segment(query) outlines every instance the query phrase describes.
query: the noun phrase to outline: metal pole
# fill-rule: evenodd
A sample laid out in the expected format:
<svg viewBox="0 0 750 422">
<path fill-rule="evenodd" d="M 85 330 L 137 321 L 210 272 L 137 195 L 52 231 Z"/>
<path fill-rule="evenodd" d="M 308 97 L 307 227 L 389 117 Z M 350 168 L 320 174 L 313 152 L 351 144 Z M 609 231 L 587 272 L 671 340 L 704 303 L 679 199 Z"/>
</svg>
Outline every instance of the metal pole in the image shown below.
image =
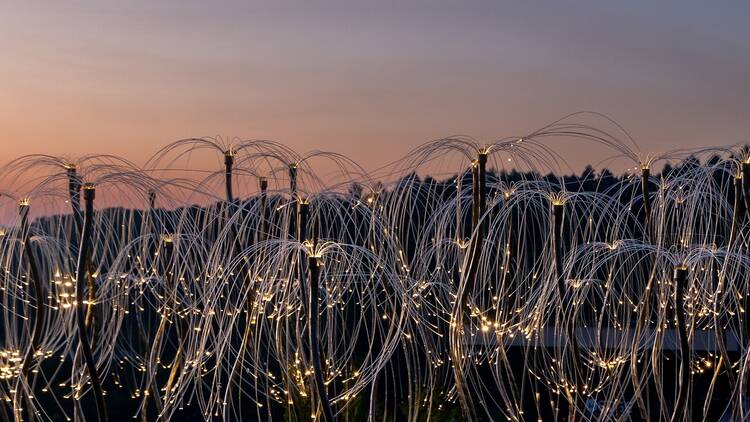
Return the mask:
<svg viewBox="0 0 750 422">
<path fill-rule="evenodd" d="M 680 363 L 679 372 L 678 393 L 676 402 L 671 421 L 674 422 L 685 418 L 685 414 L 689 387 L 690 367 L 690 349 L 684 311 L 684 298 L 687 285 L 688 269 L 684 266 L 679 266 L 674 269 L 673 279 L 675 286 L 674 294 L 675 308 L 675 316 L 678 334 Z"/>
<path fill-rule="evenodd" d="M 84 290 L 86 274 L 86 264 L 91 244 L 91 236 L 94 211 L 95 188 L 93 184 L 88 184 L 83 188 L 85 207 L 85 212 L 77 265 L 76 278 L 76 320 L 78 336 L 86 366 L 89 373 L 96 402 L 97 414 L 100 421 L 107 422 L 107 416 L 102 389 L 96 369 L 96 363 L 93 356 L 85 324 L 86 317 L 84 309 Z"/>
<path fill-rule="evenodd" d="M 231 149 L 224 152 L 225 174 L 225 180 L 226 196 L 227 202 L 233 202 L 234 198 L 232 188 L 232 175 L 234 160 L 234 154 Z"/>
</svg>

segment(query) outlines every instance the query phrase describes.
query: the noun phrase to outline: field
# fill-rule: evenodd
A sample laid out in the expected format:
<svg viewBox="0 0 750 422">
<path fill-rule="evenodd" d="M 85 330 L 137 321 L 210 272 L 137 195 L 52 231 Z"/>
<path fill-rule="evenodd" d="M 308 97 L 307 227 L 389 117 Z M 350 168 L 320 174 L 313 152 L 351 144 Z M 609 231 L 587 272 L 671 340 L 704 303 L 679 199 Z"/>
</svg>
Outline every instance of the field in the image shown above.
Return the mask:
<svg viewBox="0 0 750 422">
<path fill-rule="evenodd" d="M 273 141 L 211 138 L 185 139 L 167 145 L 142 166 L 114 156 L 82 154 L 76 158 L 33 155 L 16 158 L 0 167 L 0 213 L 7 222 L 0 232 L 0 420 L 210 419 L 239 420 L 690 420 L 747 419 L 750 366 L 750 323 L 745 315 L 749 300 L 750 152 L 741 146 L 646 155 L 618 126 L 598 115 L 601 127 L 578 122 L 592 115 L 572 115 L 526 136 L 482 143 L 463 136 L 427 142 L 385 167 L 372 171 L 340 154 L 320 152 L 301 154 Z M 605 148 L 627 170 L 614 172 L 591 168 L 576 176 L 564 176 L 565 150 L 557 148 L 558 139 Z M 194 156 L 216 159 L 216 168 L 197 171 L 189 164 Z"/>
</svg>

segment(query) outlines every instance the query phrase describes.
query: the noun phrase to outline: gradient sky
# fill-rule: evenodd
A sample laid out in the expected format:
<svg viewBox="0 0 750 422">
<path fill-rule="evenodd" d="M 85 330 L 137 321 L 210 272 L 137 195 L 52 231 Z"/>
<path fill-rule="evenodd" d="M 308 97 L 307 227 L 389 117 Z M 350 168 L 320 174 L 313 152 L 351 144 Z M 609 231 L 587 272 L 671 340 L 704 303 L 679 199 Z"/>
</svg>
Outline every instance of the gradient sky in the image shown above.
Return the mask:
<svg viewBox="0 0 750 422">
<path fill-rule="evenodd" d="M 125 2 L 6 3 L 0 16 L 0 123 L 1 163 L 28 153 L 80 155 L 85 152 L 117 154 L 142 163 L 163 144 L 185 137 L 221 135 L 278 140 L 301 152 L 318 149 L 341 152 L 372 168 L 402 156 L 412 147 L 428 140 L 455 134 L 467 134 L 484 141 L 527 133 L 568 113 L 586 109 L 606 113 L 626 127 L 646 151 L 737 143 L 750 138 L 750 2 L 577 2 L 563 6 L 562 2 L 432 1 L 249 2 L 133 1 Z M 582 149 L 563 152 L 576 169 L 600 159 Z"/>
</svg>

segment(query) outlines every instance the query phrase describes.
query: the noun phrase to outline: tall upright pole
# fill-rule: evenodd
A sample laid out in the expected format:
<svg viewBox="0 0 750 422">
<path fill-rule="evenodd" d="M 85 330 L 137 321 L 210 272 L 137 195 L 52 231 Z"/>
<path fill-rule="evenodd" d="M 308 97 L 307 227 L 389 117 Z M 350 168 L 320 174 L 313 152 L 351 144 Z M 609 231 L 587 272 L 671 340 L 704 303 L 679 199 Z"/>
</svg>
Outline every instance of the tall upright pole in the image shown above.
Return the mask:
<svg viewBox="0 0 750 422">
<path fill-rule="evenodd" d="M 553 234 L 553 248 L 555 271 L 555 276 L 561 304 L 561 306 L 566 306 L 563 302 L 566 293 L 564 280 L 563 255 L 563 243 L 562 236 L 563 232 L 564 210 L 564 200 L 552 200 Z M 579 348 L 577 340 L 575 320 L 572 320 L 569 326 L 567 332 L 573 356 L 572 363 L 573 373 L 575 377 L 573 385 L 577 388 L 578 366 L 578 361 L 580 357 Z M 569 403 L 568 415 L 569 421 L 574 421 L 576 417 L 576 413 L 577 403 L 572 395 L 566 392 Z"/>
<path fill-rule="evenodd" d="M 641 170 L 641 187 L 643 199 L 644 207 L 644 219 L 643 223 L 644 227 L 644 237 L 649 237 L 651 234 L 651 226 L 650 222 L 651 212 L 650 183 L 649 181 L 650 177 L 650 168 L 646 165 L 642 163 Z"/>
<path fill-rule="evenodd" d="M 17 420 L 21 420 L 20 392 L 23 391 L 28 403 L 28 411 L 30 416 L 32 411 L 31 406 L 31 397 L 33 397 L 32 384 L 27 379 L 25 384 L 21 382 L 21 377 L 27 378 L 33 357 L 39 346 L 46 316 L 45 292 L 40 273 L 38 269 L 31 245 L 28 220 L 29 210 L 29 204 L 28 200 L 22 200 L 19 204 L 19 211 L 21 218 L 22 247 L 29 264 L 29 272 L 30 284 L 34 291 L 33 295 L 36 306 L 36 310 L 34 318 L 34 325 L 31 332 L 31 337 L 21 366 L 20 375 L 17 380 L 16 387 L 16 396 L 14 402 L 14 413 Z"/>
<path fill-rule="evenodd" d="M 295 163 L 290 163 L 289 166 L 290 193 L 292 200 L 297 200 L 297 187 L 298 165 Z"/>
<path fill-rule="evenodd" d="M 308 234 L 309 210 L 309 202 L 305 199 L 301 199 L 296 203 L 297 207 L 297 216 L 298 220 L 296 236 L 299 242 L 303 242 L 308 240 Z"/>
<path fill-rule="evenodd" d="M 313 369 L 313 381 L 319 403 L 326 421 L 331 422 L 335 420 L 328 398 L 324 379 L 325 373 L 322 363 L 320 346 L 319 311 L 318 297 L 320 286 L 320 259 L 315 253 L 315 239 L 311 236 L 309 228 L 309 202 L 301 198 L 298 202 L 298 221 L 297 234 L 298 240 L 304 239 L 305 243 L 309 244 L 310 251 L 308 255 L 307 288 L 308 296 L 307 301 L 308 323 L 308 338 Z"/>
<path fill-rule="evenodd" d="M 471 166 L 472 174 L 472 231 L 477 230 L 480 217 L 480 194 L 479 171 L 479 166 L 477 161 L 473 161 Z"/>
<path fill-rule="evenodd" d="M 744 198 L 742 185 L 743 181 L 741 176 L 734 177 L 734 191 L 733 214 L 729 239 L 728 242 L 728 247 L 731 247 L 736 239 L 740 223 L 743 219 L 744 209 Z"/>
<path fill-rule="evenodd" d="M 266 239 L 268 235 L 268 217 L 267 204 L 268 200 L 267 195 L 268 181 L 264 178 L 260 178 L 259 182 L 260 192 L 260 216 L 261 222 L 260 227 L 260 231 L 257 237 L 257 241 L 261 241 Z"/>
<path fill-rule="evenodd" d="M 297 183 L 298 167 L 296 163 L 290 163 L 288 167 L 289 171 L 290 193 L 290 201 L 291 203 L 289 223 L 289 238 L 296 232 L 297 218 L 297 206 L 298 198 Z M 298 236 L 298 241 L 304 240 Z"/>
<path fill-rule="evenodd" d="M 330 406 L 324 381 L 324 373 L 320 351 L 320 346 L 319 342 L 320 334 L 318 319 L 319 310 L 318 295 L 320 280 L 320 259 L 316 256 L 308 256 L 309 284 L 309 290 L 310 294 L 308 302 L 309 314 L 310 320 L 308 326 L 308 335 L 311 348 L 311 358 L 313 365 L 316 389 L 325 420 L 329 422 L 336 421 Z"/>
<path fill-rule="evenodd" d="M 77 169 L 75 165 L 69 163 L 66 167 L 68 182 L 68 189 L 69 199 L 71 206 L 77 233 L 79 236 L 82 230 L 83 220 L 80 205 L 80 199 L 81 181 L 77 174 Z"/>
<path fill-rule="evenodd" d="M 234 152 L 230 149 L 224 152 L 225 176 L 225 182 L 226 198 L 227 202 L 231 203 L 234 199 L 232 185 L 232 176 L 234 160 Z"/>
<path fill-rule="evenodd" d="M 77 264 L 76 279 L 76 321 L 78 336 L 86 366 L 91 380 L 92 388 L 95 396 L 98 420 L 107 422 L 107 416 L 101 384 L 97 373 L 96 366 L 86 328 L 86 313 L 84 307 L 84 289 L 87 276 L 87 264 L 91 243 L 94 213 L 95 186 L 91 184 L 86 184 L 83 189 L 85 209 L 81 239 Z M 82 384 L 79 389 L 83 388 Z"/>
<path fill-rule="evenodd" d="M 461 283 L 456 303 L 457 307 L 455 317 L 455 323 L 464 326 L 466 312 L 472 305 L 470 298 L 476 283 L 476 277 L 481 259 L 484 239 L 484 224 L 479 224 L 486 209 L 486 197 L 485 193 L 487 152 L 483 149 L 478 152 L 478 158 L 472 162 L 471 168 L 472 174 L 472 220 L 470 248 L 468 252 L 468 265 L 461 273 Z M 460 404 L 466 419 L 475 419 L 474 410 L 470 397 L 462 387 L 457 389 Z M 463 383 L 463 376 L 461 371 L 455 371 L 456 385 L 460 387 Z M 456 354 L 455 359 L 462 358 Z M 458 328 L 459 333 L 464 330 Z"/>
<path fill-rule="evenodd" d="M 148 198 L 148 203 L 150 211 L 151 210 L 155 209 L 156 193 L 154 190 L 149 190 L 147 194 Z"/>
<path fill-rule="evenodd" d="M 742 186 L 744 206 L 746 214 L 750 217 L 750 164 L 747 160 L 742 162 L 741 167 L 741 172 Z"/>
<path fill-rule="evenodd" d="M 487 159 L 487 152 L 484 148 L 479 151 L 477 160 L 478 186 L 478 214 L 480 219 L 487 209 L 486 169 Z M 482 236 L 484 236 L 486 231 L 487 223 L 485 222 L 482 226 Z"/>
<path fill-rule="evenodd" d="M 487 155 L 485 151 L 481 150 L 477 159 L 472 164 L 472 239 L 471 243 L 469 267 L 465 274 L 466 283 L 464 292 L 469 292 L 473 291 L 476 276 L 483 247 L 486 223 L 479 224 L 486 209 L 486 195 L 485 191 L 486 179 L 486 169 Z M 468 298 L 467 294 L 464 298 Z"/>
<path fill-rule="evenodd" d="M 673 279 L 675 287 L 674 294 L 675 312 L 675 316 L 678 334 L 680 363 L 678 385 L 678 394 L 674 410 L 671 419 L 672 422 L 684 419 L 690 383 L 690 347 L 685 319 L 684 298 L 687 285 L 688 272 L 688 268 L 684 266 L 677 266 L 674 270 L 674 274 Z"/>
<path fill-rule="evenodd" d="M 552 205 L 553 221 L 553 246 L 555 270 L 555 275 L 557 280 L 558 288 L 561 300 L 565 293 L 564 284 L 562 279 L 563 275 L 563 264 L 562 260 L 563 256 L 562 239 L 562 232 L 564 213 L 564 203 L 561 201 L 553 201 Z"/>
<path fill-rule="evenodd" d="M 148 241 L 148 259 L 150 260 L 154 259 L 157 247 L 158 239 L 158 230 L 156 222 L 156 208 L 155 210 L 156 192 L 153 190 L 149 190 L 147 194 L 148 204 L 148 214 L 150 221 L 149 221 L 152 231 L 151 235 L 154 236 L 154 239 Z"/>
</svg>

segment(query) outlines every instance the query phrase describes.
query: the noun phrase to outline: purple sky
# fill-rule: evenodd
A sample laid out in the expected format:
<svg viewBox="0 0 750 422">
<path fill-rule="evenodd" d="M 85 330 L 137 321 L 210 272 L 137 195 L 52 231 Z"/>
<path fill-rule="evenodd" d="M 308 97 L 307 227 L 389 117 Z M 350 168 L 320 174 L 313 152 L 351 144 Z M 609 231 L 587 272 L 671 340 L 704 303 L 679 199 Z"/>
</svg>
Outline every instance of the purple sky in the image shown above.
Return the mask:
<svg viewBox="0 0 750 422">
<path fill-rule="evenodd" d="M 506 136 L 522 135 L 571 112 L 588 109 L 606 113 L 627 128 L 646 151 L 737 143 L 750 139 L 750 2 L 577 2 L 563 6 L 562 2 L 377 1 L 371 2 L 269 2 L 270 6 L 245 2 L 130 2 L 6 4 L 0 16 L 0 93 L 1 163 L 28 153 L 66 154 L 114 153 L 142 163 L 163 144 L 185 137 L 220 135 L 278 140 L 301 152 L 318 149 L 342 152 L 370 169 L 401 157 L 421 142 L 455 134 L 468 134 L 486 142 Z M 582 145 L 562 153 L 576 169 L 603 158 Z"/>
</svg>

